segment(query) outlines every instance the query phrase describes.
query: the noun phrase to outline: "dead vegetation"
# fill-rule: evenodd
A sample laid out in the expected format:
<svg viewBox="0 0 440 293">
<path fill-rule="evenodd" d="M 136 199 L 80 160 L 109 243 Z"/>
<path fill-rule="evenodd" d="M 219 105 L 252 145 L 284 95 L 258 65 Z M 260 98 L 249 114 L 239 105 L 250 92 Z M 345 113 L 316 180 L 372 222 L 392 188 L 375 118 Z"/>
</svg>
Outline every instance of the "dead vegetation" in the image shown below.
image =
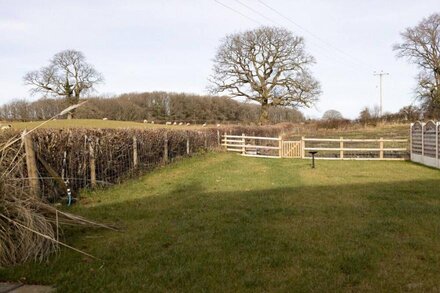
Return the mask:
<svg viewBox="0 0 440 293">
<path fill-rule="evenodd" d="M 90 187 L 90 162 L 92 149 L 96 168 L 96 179 L 102 185 L 118 183 L 125 178 L 140 174 L 157 166 L 174 160 L 179 157 L 219 147 L 219 135 L 226 133 L 240 134 L 244 132 L 261 135 L 276 135 L 292 127 L 287 124 L 274 127 L 240 127 L 184 131 L 160 129 L 150 130 L 127 129 L 41 129 L 28 131 L 26 135 L 31 136 L 38 164 L 39 182 L 42 187 L 38 196 L 33 195 L 30 188 L 23 143 L 19 131 L 11 131 L 0 133 L 0 266 L 19 264 L 30 260 L 41 261 L 60 249 L 60 244 L 92 257 L 85 253 L 60 241 L 60 227 L 64 225 L 84 225 L 92 227 L 110 227 L 58 210 L 52 203 L 64 200 L 67 186 L 77 195 L 81 188 Z M 133 153 L 136 144 L 138 164 L 134 164 Z"/>
</svg>

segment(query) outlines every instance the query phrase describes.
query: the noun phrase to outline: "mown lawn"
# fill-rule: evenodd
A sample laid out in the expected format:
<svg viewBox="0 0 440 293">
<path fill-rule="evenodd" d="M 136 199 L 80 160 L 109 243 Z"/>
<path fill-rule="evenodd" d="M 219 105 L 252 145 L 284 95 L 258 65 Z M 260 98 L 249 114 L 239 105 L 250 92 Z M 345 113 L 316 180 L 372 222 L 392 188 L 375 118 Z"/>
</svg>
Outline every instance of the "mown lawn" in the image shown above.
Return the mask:
<svg viewBox="0 0 440 293">
<path fill-rule="evenodd" d="M 120 232 L 97 229 L 74 228 L 65 231 L 66 242 L 103 259 L 98 262 L 66 249 L 46 263 L 32 264 L 0 270 L 0 279 L 17 280 L 25 276 L 27 282 L 53 284 L 62 292 L 152 292 L 175 291 L 193 292 L 208 291 L 226 292 L 249 291 L 325 292 L 332 291 L 368 291 L 372 292 L 409 291 L 440 291 L 440 171 L 407 162 L 317 161 L 317 169 L 312 170 L 307 160 L 245 158 L 234 154 L 207 154 L 182 161 L 153 172 L 138 180 L 133 180 L 109 189 L 84 194 L 80 204 L 76 205 L 72 211 L 96 220 L 115 223 L 124 229 Z"/>
</svg>

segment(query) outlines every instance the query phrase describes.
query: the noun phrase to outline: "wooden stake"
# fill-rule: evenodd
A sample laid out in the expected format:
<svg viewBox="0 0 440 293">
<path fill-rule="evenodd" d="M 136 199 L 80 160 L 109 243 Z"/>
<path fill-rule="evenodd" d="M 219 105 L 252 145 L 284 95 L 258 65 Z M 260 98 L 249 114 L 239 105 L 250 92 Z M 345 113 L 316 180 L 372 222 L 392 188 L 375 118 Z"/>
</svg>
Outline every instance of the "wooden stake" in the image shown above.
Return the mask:
<svg viewBox="0 0 440 293">
<path fill-rule="evenodd" d="M 133 167 L 136 168 L 138 167 L 138 153 L 137 140 L 136 136 L 133 136 Z"/>
<path fill-rule="evenodd" d="M 38 171 L 37 166 L 36 157 L 33 144 L 32 138 L 30 135 L 26 135 L 26 131 L 24 131 L 22 135 L 22 139 L 24 143 L 26 156 L 26 162 L 29 181 L 32 196 L 38 197 L 40 192 L 40 188 Z"/>
<path fill-rule="evenodd" d="M 95 152 L 93 143 L 89 140 L 89 147 L 90 165 L 90 174 L 91 186 L 92 188 L 96 187 L 96 167 L 95 156 Z"/>
<path fill-rule="evenodd" d="M 186 142 L 186 152 L 188 156 L 190 153 L 190 139 L 188 134 L 187 133 Z"/>
<path fill-rule="evenodd" d="M 163 161 L 164 163 L 168 163 L 168 139 L 167 132 L 164 132 L 164 144 Z"/>
</svg>

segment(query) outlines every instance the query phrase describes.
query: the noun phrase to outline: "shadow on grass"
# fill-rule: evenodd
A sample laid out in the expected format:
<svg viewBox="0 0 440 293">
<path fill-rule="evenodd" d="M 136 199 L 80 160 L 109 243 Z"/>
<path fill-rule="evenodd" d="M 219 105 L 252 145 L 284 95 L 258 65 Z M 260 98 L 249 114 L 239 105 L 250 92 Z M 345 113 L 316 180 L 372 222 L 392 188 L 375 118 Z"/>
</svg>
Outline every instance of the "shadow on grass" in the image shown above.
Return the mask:
<svg viewBox="0 0 440 293">
<path fill-rule="evenodd" d="M 404 290 L 412 284 L 418 284 L 420 290 L 431 290 L 438 286 L 440 243 L 440 197 L 439 180 L 421 180 L 408 182 L 322 186 L 305 186 L 246 191 L 218 192 L 206 192 L 200 184 L 184 185 L 167 194 L 83 209 L 82 214 L 97 220 L 123 223 L 124 233 L 98 230 L 73 229 L 67 233 L 69 243 L 86 250 L 104 260 L 104 266 L 98 262 L 83 260 L 72 252 L 65 252 L 43 267 L 32 264 L 18 268 L 8 274 L 12 278 L 25 274 L 38 281 L 56 283 L 61 291 L 116 291 L 271 291 Z"/>
</svg>

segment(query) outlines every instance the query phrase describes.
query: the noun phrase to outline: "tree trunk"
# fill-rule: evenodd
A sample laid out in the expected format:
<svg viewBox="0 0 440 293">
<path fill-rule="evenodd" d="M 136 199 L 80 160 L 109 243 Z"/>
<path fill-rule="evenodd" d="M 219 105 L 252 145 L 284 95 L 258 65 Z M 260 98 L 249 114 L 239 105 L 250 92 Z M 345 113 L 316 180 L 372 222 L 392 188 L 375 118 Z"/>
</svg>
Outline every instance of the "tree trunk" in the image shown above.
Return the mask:
<svg viewBox="0 0 440 293">
<path fill-rule="evenodd" d="M 76 105 L 78 102 L 79 104 L 79 97 L 76 93 L 74 97 L 71 96 L 67 97 L 68 104 L 69 106 Z M 75 112 L 76 109 L 74 109 L 67 114 L 67 119 L 69 120 L 74 118 Z"/>
<path fill-rule="evenodd" d="M 269 122 L 269 104 L 266 102 L 268 101 L 263 101 L 261 105 L 259 121 L 259 125 L 267 125 Z"/>
</svg>

